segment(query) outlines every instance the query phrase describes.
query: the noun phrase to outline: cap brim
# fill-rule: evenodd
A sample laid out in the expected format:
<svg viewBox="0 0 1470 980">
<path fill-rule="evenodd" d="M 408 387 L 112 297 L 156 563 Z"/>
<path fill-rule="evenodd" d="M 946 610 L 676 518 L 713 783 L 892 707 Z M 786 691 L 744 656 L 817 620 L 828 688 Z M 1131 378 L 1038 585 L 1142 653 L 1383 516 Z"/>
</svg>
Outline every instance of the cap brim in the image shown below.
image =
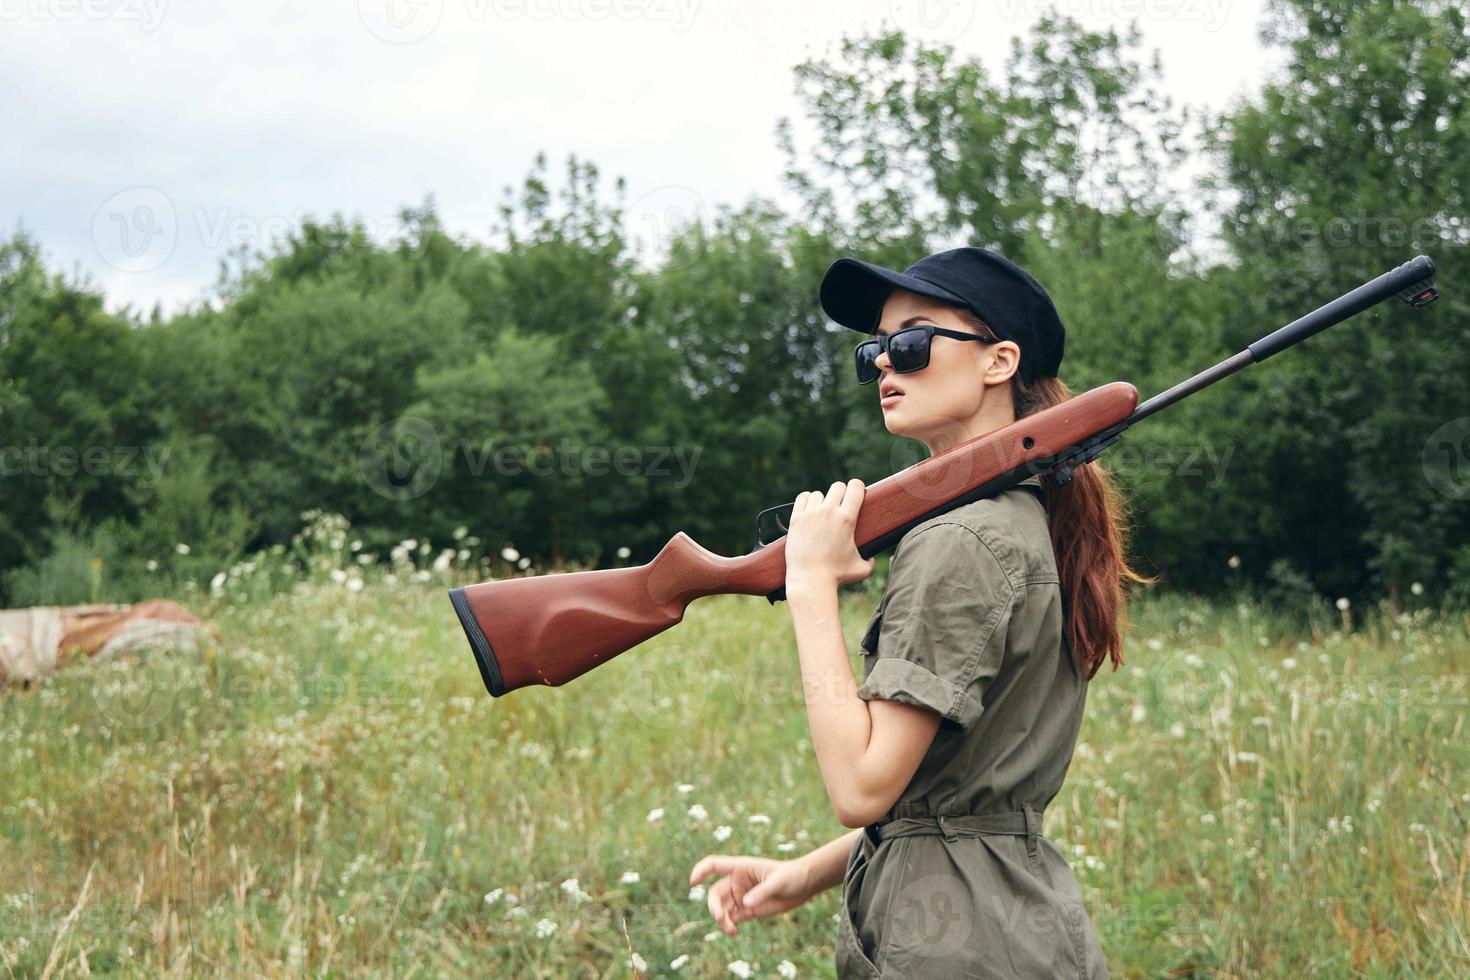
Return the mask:
<svg viewBox="0 0 1470 980">
<path fill-rule="evenodd" d="M 827 316 L 841 325 L 866 333 L 876 332 L 884 302 L 893 288 L 900 288 L 922 295 L 967 308 L 968 304 L 955 294 L 924 280 L 856 259 L 840 258 L 824 274 L 819 291 L 820 303 Z"/>
</svg>

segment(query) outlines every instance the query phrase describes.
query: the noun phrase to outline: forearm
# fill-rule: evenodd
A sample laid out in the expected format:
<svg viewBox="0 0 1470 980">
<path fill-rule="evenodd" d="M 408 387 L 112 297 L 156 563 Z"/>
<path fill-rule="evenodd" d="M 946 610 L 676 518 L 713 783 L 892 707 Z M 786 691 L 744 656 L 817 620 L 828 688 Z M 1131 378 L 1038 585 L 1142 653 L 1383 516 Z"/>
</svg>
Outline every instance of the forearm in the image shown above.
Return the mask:
<svg viewBox="0 0 1470 980">
<path fill-rule="evenodd" d="M 841 883 L 845 873 L 847 861 L 858 835 L 863 833 L 863 829 L 855 829 L 796 859 L 807 866 L 810 877 L 812 896 Z"/>
<path fill-rule="evenodd" d="M 840 818 L 866 805 L 871 788 L 865 785 L 867 755 L 872 733 L 872 719 L 867 702 L 857 696 L 858 686 L 849 660 L 840 621 L 836 583 L 819 582 L 812 585 L 788 583 L 787 596 L 791 611 L 802 676 L 802 685 L 814 749 L 827 790 Z"/>
</svg>

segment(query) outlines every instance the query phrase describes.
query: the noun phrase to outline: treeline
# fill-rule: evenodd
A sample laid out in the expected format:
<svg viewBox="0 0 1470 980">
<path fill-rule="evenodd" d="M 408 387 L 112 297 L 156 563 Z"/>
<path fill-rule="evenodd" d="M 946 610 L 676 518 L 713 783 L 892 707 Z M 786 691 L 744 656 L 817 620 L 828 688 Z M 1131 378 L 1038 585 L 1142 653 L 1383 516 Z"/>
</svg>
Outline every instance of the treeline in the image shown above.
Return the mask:
<svg viewBox="0 0 1470 980">
<path fill-rule="evenodd" d="M 607 192 L 595 164 L 571 158 L 558 182 L 540 157 L 479 242 L 445 233 L 430 202 L 403 211 L 401 231 L 386 245 L 348 218 L 303 223 L 285 241 L 222 275 L 216 300 L 168 317 L 106 312 L 95 290 L 48 271 L 38 244 L 22 233 L 0 243 L 0 598 L 12 605 L 131 597 L 209 578 L 250 551 L 291 539 L 309 508 L 345 514 L 364 555 L 383 555 L 404 538 L 496 557 L 507 547 L 543 566 L 647 561 L 677 529 L 725 555 L 750 550 L 756 511 L 853 475 L 872 482 L 921 458 L 922 448 L 887 435 L 873 391 L 852 381 L 852 333 L 824 320 L 816 284 L 835 257 L 853 254 L 899 268 L 952 243 L 985 244 L 1017 259 L 1049 287 L 1070 329 L 1062 378 L 1075 392 L 1121 378 L 1151 395 L 1419 251 L 1436 259 L 1444 297 L 1423 314 L 1388 303 L 1148 420 L 1105 454 L 1132 500 L 1136 554 L 1171 587 L 1209 593 L 1248 587 L 1290 603 L 1388 600 L 1395 605 L 1470 601 L 1470 293 L 1466 189 L 1470 187 L 1470 42 L 1463 7 L 1450 2 L 1276 2 L 1266 36 L 1288 54 L 1284 73 L 1217 117 L 1175 108 L 1136 35 L 1093 33 L 1064 17 L 1045 18 L 999 71 L 894 33 L 846 40 L 837 55 L 795 69 L 814 145 L 800 146 L 788 121 L 778 130 L 799 215 L 757 198 L 666 236 L 657 268 L 643 268 L 626 236 L 622 182 Z M 1191 165 L 1205 175 L 1182 208 L 1168 181 Z"/>
</svg>

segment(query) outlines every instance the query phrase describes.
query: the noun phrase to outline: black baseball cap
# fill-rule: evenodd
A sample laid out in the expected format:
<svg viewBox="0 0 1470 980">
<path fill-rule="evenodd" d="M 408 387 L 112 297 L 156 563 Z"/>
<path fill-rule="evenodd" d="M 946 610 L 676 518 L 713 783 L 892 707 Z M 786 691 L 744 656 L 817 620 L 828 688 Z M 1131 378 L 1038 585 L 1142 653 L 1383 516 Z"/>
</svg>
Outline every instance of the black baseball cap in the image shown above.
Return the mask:
<svg viewBox="0 0 1470 980">
<path fill-rule="evenodd" d="M 925 257 L 901 273 L 850 257 L 839 258 L 825 273 L 819 289 L 822 308 L 833 321 L 862 333 L 876 333 L 885 299 L 896 287 L 969 309 L 983 321 L 1001 338 L 1017 343 L 1022 354 L 1018 371 L 1026 382 L 1056 374 L 1064 353 L 1065 329 L 1052 301 L 1041 285 L 1021 267 L 994 252 L 980 247 L 960 247 Z"/>
</svg>

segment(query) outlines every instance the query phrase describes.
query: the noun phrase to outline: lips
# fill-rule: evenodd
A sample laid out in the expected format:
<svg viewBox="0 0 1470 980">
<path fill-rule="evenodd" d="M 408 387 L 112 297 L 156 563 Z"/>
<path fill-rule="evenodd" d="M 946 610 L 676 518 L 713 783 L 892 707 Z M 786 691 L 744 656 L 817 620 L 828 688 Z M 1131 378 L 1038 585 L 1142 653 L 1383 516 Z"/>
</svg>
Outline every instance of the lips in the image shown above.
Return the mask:
<svg viewBox="0 0 1470 980">
<path fill-rule="evenodd" d="M 889 382 L 884 382 L 880 387 L 880 400 L 885 399 L 891 395 L 902 395 L 904 391 L 894 384 Z"/>
</svg>

